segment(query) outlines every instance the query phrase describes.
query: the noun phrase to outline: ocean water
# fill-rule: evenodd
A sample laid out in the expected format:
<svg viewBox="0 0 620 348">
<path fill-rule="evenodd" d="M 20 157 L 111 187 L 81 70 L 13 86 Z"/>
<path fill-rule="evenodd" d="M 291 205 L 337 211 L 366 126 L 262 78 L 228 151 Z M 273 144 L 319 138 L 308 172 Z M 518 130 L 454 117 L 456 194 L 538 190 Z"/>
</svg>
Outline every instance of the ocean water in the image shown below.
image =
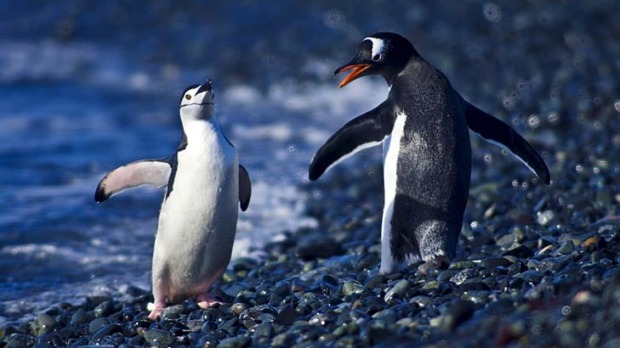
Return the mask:
<svg viewBox="0 0 620 348">
<path fill-rule="evenodd" d="M 607 19 L 611 2 L 595 1 L 585 5 L 556 6 L 552 4 L 474 1 L 452 2 L 372 1 L 361 6 L 357 2 L 334 4 L 330 1 L 223 2 L 215 4 L 202 1 L 102 2 L 60 0 L 55 2 L 6 0 L 0 3 L 0 324 L 25 319 L 59 302 L 79 303 L 85 296 L 103 294 L 122 297 L 130 285 L 149 289 L 152 246 L 163 191 L 147 187 L 125 192 L 100 205 L 93 198 L 97 183 L 108 171 L 133 160 L 168 156 L 175 150 L 181 136 L 177 102 L 185 87 L 211 78 L 215 85 L 217 117 L 252 177 L 253 193 L 248 212 L 241 213 L 233 257 L 260 257 L 261 246 L 299 228 L 316 226 L 316 221 L 305 213 L 307 166 L 318 147 L 347 120 L 379 104 L 389 92 L 380 78 L 365 78 L 338 90 L 333 70 L 350 59 L 361 39 L 375 31 L 394 30 L 410 38 L 425 57 L 440 68 L 465 97 L 514 124 L 525 135 L 532 128 L 521 120 L 534 110 L 552 113 L 554 106 L 537 106 L 535 93 L 550 93 L 552 79 L 541 78 L 560 61 L 543 49 L 550 43 L 562 41 L 560 54 L 574 54 L 587 61 L 588 39 L 614 37 L 605 27 L 590 30 L 582 13 Z M 481 170 L 488 152 L 474 154 L 474 181 L 487 173 Z M 498 150 L 487 150 L 497 158 L 496 162 L 504 160 Z M 573 35 L 586 44 L 571 45 Z M 355 166 L 355 157 L 341 165 Z"/>
<path fill-rule="evenodd" d="M 0 178 L 0 323 L 25 319 L 59 302 L 79 303 L 85 296 L 101 294 L 121 296 L 130 285 L 150 290 L 150 269 L 153 241 L 163 190 L 143 188 L 125 192 L 101 204 L 94 203 L 94 189 L 106 172 L 133 160 L 168 156 L 174 152 L 181 136 L 178 108 L 179 97 L 186 86 L 212 78 L 215 87 L 217 116 L 228 136 L 238 149 L 241 161 L 250 172 L 253 188 L 250 208 L 240 216 L 232 261 L 241 256 L 260 257 L 261 246 L 301 227 L 315 227 L 316 221 L 304 213 L 306 197 L 300 186 L 307 183 L 307 167 L 314 152 L 337 126 L 352 116 L 380 102 L 387 93 L 373 93 L 379 81 L 364 81 L 347 90 L 337 91 L 337 80 L 304 82 L 296 77 L 266 82 L 254 76 L 243 77 L 244 70 L 261 75 L 247 66 L 235 71 L 215 58 L 219 52 L 200 53 L 202 63 L 186 62 L 181 48 L 173 62 L 167 57 L 143 58 L 175 35 L 199 35 L 185 44 L 209 46 L 216 32 L 200 39 L 201 32 L 222 30 L 218 35 L 233 35 L 225 28 L 218 28 L 193 18 L 197 31 L 190 24 L 171 35 L 166 24 L 144 31 L 136 27 L 121 29 L 119 34 L 133 36 L 115 41 L 114 33 L 106 33 L 104 28 L 82 35 L 78 27 L 74 39 L 60 39 L 42 29 L 22 29 L 0 39 Z M 64 8 L 74 6 L 70 1 L 19 13 L 33 25 L 56 26 Z M 305 73 L 329 76 L 336 64 L 303 62 Z M 226 49 L 243 56 L 249 37 L 229 37 Z M 106 11 L 84 11 L 82 15 L 107 23 Z M 142 35 L 151 42 L 134 50 L 133 40 L 142 41 Z"/>
</svg>

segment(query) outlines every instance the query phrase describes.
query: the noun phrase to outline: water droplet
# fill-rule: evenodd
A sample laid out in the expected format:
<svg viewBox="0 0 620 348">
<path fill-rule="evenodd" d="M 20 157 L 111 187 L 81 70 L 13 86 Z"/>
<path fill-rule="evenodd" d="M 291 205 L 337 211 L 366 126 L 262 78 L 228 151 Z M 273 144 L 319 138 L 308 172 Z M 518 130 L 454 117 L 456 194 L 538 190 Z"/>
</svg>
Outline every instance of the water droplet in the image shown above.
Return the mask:
<svg viewBox="0 0 620 348">
<path fill-rule="evenodd" d="M 517 187 L 518 185 L 518 180 L 514 179 L 512 182 L 512 186 L 514 187 Z"/>
<path fill-rule="evenodd" d="M 528 119 L 528 125 L 532 128 L 538 128 L 538 127 L 540 124 L 540 120 L 538 116 L 536 115 L 530 115 Z"/>
<path fill-rule="evenodd" d="M 508 98 L 504 98 L 503 103 L 504 108 L 508 110 L 512 109 L 512 104 L 513 106 L 512 100 Z"/>
<path fill-rule="evenodd" d="M 488 153 L 484 155 L 484 161 L 488 164 L 492 162 L 493 160 L 492 155 Z"/>
<path fill-rule="evenodd" d="M 563 306 L 561 310 L 561 313 L 566 316 L 570 314 L 571 312 L 571 307 L 569 306 Z"/>
<path fill-rule="evenodd" d="M 558 113 L 555 111 L 550 111 L 547 116 L 547 120 L 551 123 L 556 123 L 558 122 L 560 118 Z"/>
<path fill-rule="evenodd" d="M 330 10 L 323 15 L 323 20 L 326 26 L 330 28 L 335 29 L 342 27 L 345 23 L 346 19 L 342 12 L 341 12 L 337 10 Z"/>
<path fill-rule="evenodd" d="M 614 102 L 614 107 L 617 112 L 620 112 L 620 100 L 618 100 Z"/>
<path fill-rule="evenodd" d="M 476 229 L 478 227 L 478 223 L 477 221 L 473 221 L 470 223 L 470 227 L 473 229 Z"/>
<path fill-rule="evenodd" d="M 296 147 L 293 145 L 289 145 L 288 147 L 288 151 L 291 152 L 291 153 L 296 151 Z"/>
<path fill-rule="evenodd" d="M 501 9 L 497 4 L 490 2 L 483 4 L 483 14 L 486 19 L 494 23 L 498 23 L 501 21 L 502 13 Z"/>
<path fill-rule="evenodd" d="M 578 164 L 575 166 L 575 170 L 579 173 L 583 172 L 584 169 L 582 165 Z"/>
</svg>

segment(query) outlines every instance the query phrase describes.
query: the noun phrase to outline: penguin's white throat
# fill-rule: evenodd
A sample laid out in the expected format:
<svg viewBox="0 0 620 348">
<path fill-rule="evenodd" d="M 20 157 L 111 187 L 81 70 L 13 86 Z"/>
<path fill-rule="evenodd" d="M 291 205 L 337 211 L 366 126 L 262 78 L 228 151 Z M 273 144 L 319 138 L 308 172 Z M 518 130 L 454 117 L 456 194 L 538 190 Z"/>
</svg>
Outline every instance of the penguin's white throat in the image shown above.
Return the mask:
<svg viewBox="0 0 620 348">
<path fill-rule="evenodd" d="M 186 121 L 197 120 L 208 121 L 213 118 L 214 110 L 214 103 L 210 102 L 209 103 L 193 104 L 188 104 L 181 106 L 180 110 L 180 114 L 181 120 L 185 123 Z"/>
</svg>

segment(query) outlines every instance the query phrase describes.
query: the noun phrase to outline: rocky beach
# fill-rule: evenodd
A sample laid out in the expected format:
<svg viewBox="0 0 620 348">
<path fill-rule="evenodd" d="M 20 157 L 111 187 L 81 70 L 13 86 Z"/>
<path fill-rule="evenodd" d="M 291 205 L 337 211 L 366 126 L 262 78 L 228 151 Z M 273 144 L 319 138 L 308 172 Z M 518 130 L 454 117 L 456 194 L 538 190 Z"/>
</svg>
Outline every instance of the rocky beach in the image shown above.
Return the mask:
<svg viewBox="0 0 620 348">
<path fill-rule="evenodd" d="M 364 35 L 379 29 L 394 30 L 408 36 L 424 57 L 445 73 L 456 89 L 468 100 L 510 124 L 539 150 L 551 170 L 552 183 L 547 187 L 512 156 L 472 134 L 473 166 L 471 187 L 456 259 L 450 265 L 419 262 L 389 275 L 378 275 L 383 188 L 380 150 L 367 151 L 340 164 L 317 182 L 307 182 L 305 169 L 318 145 L 358 110 L 341 110 L 337 122 L 328 122 L 327 106 L 281 108 L 289 118 L 310 114 L 309 121 L 323 120 L 319 141 L 282 141 L 285 152 L 304 157 L 292 162 L 298 196 L 304 197 L 300 217 L 314 222 L 271 231 L 278 239 L 260 235 L 263 241 L 235 259 L 212 291 L 227 303 L 203 310 L 192 299 L 165 309 L 161 320 L 150 321 L 146 307 L 153 300 L 149 288 L 123 280 L 114 292 L 90 293 L 85 285 L 78 301 L 55 301 L 20 318 L 10 317 L 0 328 L 0 347 L 310 347 L 620 347 L 620 82 L 620 7 L 614 1 L 583 2 L 566 1 L 561 4 L 532 2 L 442 2 L 435 6 L 395 2 L 391 10 L 377 11 L 392 2 L 380 2 L 354 16 L 350 5 L 309 5 L 308 13 L 321 13 L 326 38 L 335 42 L 324 48 L 320 42 L 308 41 L 309 49 L 278 30 L 273 36 L 295 48 L 263 65 L 270 76 L 261 78 L 242 57 L 217 67 L 224 70 L 237 63 L 250 71 L 246 76 L 252 86 L 265 86 L 290 74 L 296 77 L 294 96 L 315 95 L 317 88 L 340 94 L 330 74 L 340 61 L 344 63 Z M 21 239 L 14 234 L 33 228 L 42 234 L 50 228 L 45 220 L 84 215 L 83 222 L 64 230 L 79 230 L 90 224 L 123 230 L 147 221 L 146 237 L 153 234 L 153 211 L 129 209 L 141 202 L 135 197 L 124 200 L 101 221 L 89 204 L 102 168 L 114 165 L 109 159 L 99 158 L 96 166 L 91 162 L 71 168 L 89 184 L 78 195 L 90 195 L 71 211 L 40 217 L 40 223 L 2 223 L 0 248 L 6 256 L 0 263 L 6 271 L 2 278 L 7 294 L 19 271 L 8 267 L 18 256 L 9 249 Z M 300 49 L 329 54 L 329 69 L 315 66 L 293 67 L 301 58 Z M 268 114 L 278 98 L 270 88 L 256 87 L 261 102 L 247 103 L 246 108 Z M 253 145 L 238 139 L 259 128 L 232 131 L 242 158 Z M 248 170 L 260 178 L 278 175 L 251 161 Z M 188 50 L 186 65 L 193 66 L 207 53 Z M 238 84 L 238 71 L 222 77 L 224 87 Z M 148 269 L 151 249 L 143 252 L 138 273 Z M 3 90 L 32 82 L 4 78 Z M 276 209 L 259 201 L 250 203 L 250 211 Z M 155 212 L 162 196 L 148 194 L 149 207 Z M 116 264 L 106 275 L 129 271 Z M 0 172 L 8 176 L 10 165 L 1 165 Z M 271 53 L 279 49 L 261 41 Z M 12 149 L 0 148 L 2 154 L 13 155 Z M 275 73 L 272 64 L 281 64 L 283 69 Z M 43 285 L 50 292 L 58 282 Z M 280 20 L 284 14 L 264 14 Z M 302 123 L 290 126 L 308 131 Z M 179 73 L 178 85 L 188 77 Z M 10 157 L 13 167 L 23 163 Z M 104 221 L 119 216 L 119 223 Z M 392 23 L 397 11 L 404 15 Z M 337 96 L 328 104 L 339 105 Z M 265 223 L 256 219 L 252 227 Z M 345 106 L 357 103 L 354 97 Z"/>
</svg>

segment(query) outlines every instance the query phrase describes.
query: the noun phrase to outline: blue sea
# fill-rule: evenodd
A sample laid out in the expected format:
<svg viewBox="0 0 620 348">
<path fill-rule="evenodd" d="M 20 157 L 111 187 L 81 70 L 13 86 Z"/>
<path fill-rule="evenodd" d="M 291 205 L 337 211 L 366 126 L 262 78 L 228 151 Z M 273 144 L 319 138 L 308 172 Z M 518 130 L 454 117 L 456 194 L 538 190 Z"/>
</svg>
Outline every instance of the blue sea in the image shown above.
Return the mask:
<svg viewBox="0 0 620 348">
<path fill-rule="evenodd" d="M 523 50 L 507 43 L 511 35 L 523 35 L 545 23 L 580 14 L 579 9 L 501 1 L 494 3 L 482 1 L 444 2 L 380 1 L 337 3 L 330 1 L 211 2 L 201 1 L 39 1 L 3 0 L 0 5 L 0 324 L 26 319 L 60 302 L 79 303 L 90 295 L 124 296 L 131 285 L 150 290 L 151 253 L 163 191 L 146 187 L 128 191 L 101 204 L 94 203 L 94 190 L 105 173 L 132 160 L 164 157 L 172 154 L 182 137 L 177 105 L 184 87 L 212 79 L 215 87 L 217 117 L 252 177 L 253 193 L 248 212 L 241 213 L 233 257 L 261 257 L 261 246 L 303 227 L 316 227 L 317 222 L 306 213 L 307 166 L 318 147 L 347 120 L 379 104 L 389 92 L 380 78 L 361 79 L 340 90 L 332 71 L 350 59 L 362 38 L 377 31 L 396 31 L 410 38 L 425 57 L 439 67 L 465 96 L 503 118 L 522 117 L 536 102 L 518 94 L 535 93 L 543 67 L 554 64 L 553 58 L 535 50 L 546 41 L 534 37 L 527 48 L 537 52 L 522 62 Z M 484 165 L 486 152 L 474 154 L 474 161 Z M 515 124 L 525 135 L 530 128 L 524 122 Z M 354 157 L 342 164 L 349 167 L 361 163 Z M 487 151 L 503 161 L 502 153 L 487 147 Z M 524 82 L 532 89 L 525 92 L 519 89 Z"/>
</svg>

